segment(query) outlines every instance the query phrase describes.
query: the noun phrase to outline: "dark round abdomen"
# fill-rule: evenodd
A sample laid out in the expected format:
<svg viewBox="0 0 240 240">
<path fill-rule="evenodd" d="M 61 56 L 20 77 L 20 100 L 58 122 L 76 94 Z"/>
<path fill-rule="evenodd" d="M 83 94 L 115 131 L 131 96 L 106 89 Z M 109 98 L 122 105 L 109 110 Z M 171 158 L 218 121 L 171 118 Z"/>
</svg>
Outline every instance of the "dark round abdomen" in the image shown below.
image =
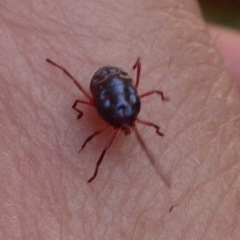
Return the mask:
<svg viewBox="0 0 240 240">
<path fill-rule="evenodd" d="M 92 94 L 99 114 L 104 120 L 113 126 L 117 128 L 124 128 L 133 125 L 136 118 L 139 113 L 141 106 L 140 100 L 136 90 L 132 84 L 132 79 L 128 75 L 128 74 L 119 69 L 115 67 L 103 67 L 96 72 L 93 76 L 91 81 L 90 88 Z"/>
</svg>

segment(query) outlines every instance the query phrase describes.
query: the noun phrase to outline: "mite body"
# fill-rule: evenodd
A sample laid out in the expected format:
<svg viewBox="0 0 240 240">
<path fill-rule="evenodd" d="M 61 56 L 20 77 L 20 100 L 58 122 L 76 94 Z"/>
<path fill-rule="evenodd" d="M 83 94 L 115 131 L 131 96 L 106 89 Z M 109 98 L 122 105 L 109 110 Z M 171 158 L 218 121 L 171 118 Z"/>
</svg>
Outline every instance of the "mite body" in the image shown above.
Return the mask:
<svg viewBox="0 0 240 240">
<path fill-rule="evenodd" d="M 90 88 L 97 110 L 99 114 L 104 120 L 115 128 L 121 128 L 123 131 L 128 132 L 129 128 L 133 126 L 141 107 L 140 99 L 134 86 L 133 85 L 132 80 L 127 73 L 118 68 L 114 67 L 104 67 L 95 72 L 91 80 Z"/>
<path fill-rule="evenodd" d="M 74 77 L 63 67 L 57 64 L 50 59 L 46 59 L 47 62 L 60 69 L 69 77 L 72 79 L 75 84 L 87 99 L 87 101 L 78 99 L 74 102 L 72 108 L 78 112 L 78 119 L 82 117 L 83 113 L 77 106 L 80 103 L 89 105 L 96 108 L 101 118 L 105 120 L 108 124 L 95 132 L 86 139 L 80 150 L 81 151 L 91 139 L 102 132 L 110 125 L 113 127 L 113 132 L 110 138 L 107 142 L 97 162 L 93 176 L 87 181 L 89 182 L 93 181 L 97 175 L 99 167 L 103 159 L 106 152 L 121 129 L 126 135 L 130 133 L 132 128 L 134 131 L 138 141 L 144 150 L 152 165 L 155 166 L 155 160 L 146 146 L 139 133 L 136 126 L 136 122 L 148 126 L 155 128 L 156 132 L 160 137 L 164 135 L 159 131 L 160 127 L 153 123 L 141 120 L 137 117 L 140 111 L 141 105 L 140 99 L 154 94 L 160 95 L 162 100 L 167 100 L 162 91 L 151 91 L 138 95 L 137 90 L 140 81 L 141 65 L 139 57 L 133 67 L 136 71 L 136 80 L 134 85 L 132 79 L 126 72 L 119 68 L 111 66 L 105 66 L 96 71 L 93 76 L 90 83 L 90 89 L 92 96 L 88 94 Z M 155 168 L 160 176 L 167 186 L 171 185 L 160 170 Z"/>
</svg>

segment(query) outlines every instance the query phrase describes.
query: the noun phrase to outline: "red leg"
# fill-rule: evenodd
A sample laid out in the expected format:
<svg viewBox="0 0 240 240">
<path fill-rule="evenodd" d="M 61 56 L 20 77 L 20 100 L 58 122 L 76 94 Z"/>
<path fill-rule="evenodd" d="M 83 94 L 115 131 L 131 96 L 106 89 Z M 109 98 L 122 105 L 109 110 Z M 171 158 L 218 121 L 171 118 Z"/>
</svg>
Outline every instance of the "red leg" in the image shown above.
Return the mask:
<svg viewBox="0 0 240 240">
<path fill-rule="evenodd" d="M 165 101 L 170 100 L 166 97 L 165 97 L 163 92 L 162 91 L 158 91 L 152 90 L 154 91 L 151 91 L 144 93 L 138 96 L 141 98 L 149 96 L 153 94 L 159 94 L 160 95 L 162 100 Z"/>
<path fill-rule="evenodd" d="M 160 127 L 157 125 L 153 123 L 141 120 L 138 118 L 136 120 L 137 122 L 147 126 L 154 127 L 156 129 L 156 133 L 161 136 L 165 136 L 164 135 L 161 131 L 160 133 Z"/>
<path fill-rule="evenodd" d="M 105 127 L 101 129 L 96 131 L 91 135 L 87 138 L 79 150 L 80 153 L 84 148 L 85 148 L 86 144 L 96 136 L 98 135 L 106 129 L 109 125 L 106 125 Z"/>
<path fill-rule="evenodd" d="M 92 98 L 84 89 L 77 81 L 65 68 L 61 66 L 49 59 L 46 59 L 47 62 L 60 69 L 70 78 L 72 79 L 74 83 L 85 96 L 92 102 L 93 102 L 93 99 Z"/>
<path fill-rule="evenodd" d="M 108 141 L 104 148 L 104 149 L 101 154 L 97 162 L 95 170 L 93 176 L 88 180 L 88 184 L 89 183 L 94 180 L 97 175 L 98 171 L 98 169 L 103 159 L 106 152 L 109 148 L 117 135 L 119 131 L 119 129 L 115 129 L 111 137 Z"/>
<path fill-rule="evenodd" d="M 77 104 L 80 103 L 88 105 L 95 107 L 95 105 L 93 103 L 80 100 L 77 99 L 72 106 L 73 109 L 79 113 L 77 117 L 77 119 L 79 119 L 83 116 L 83 112 L 77 108 Z"/>
<path fill-rule="evenodd" d="M 139 85 L 141 71 L 141 67 L 140 58 L 138 57 L 136 62 L 133 67 L 133 69 L 137 69 L 137 73 L 136 77 L 135 88 L 137 89 Z"/>
</svg>

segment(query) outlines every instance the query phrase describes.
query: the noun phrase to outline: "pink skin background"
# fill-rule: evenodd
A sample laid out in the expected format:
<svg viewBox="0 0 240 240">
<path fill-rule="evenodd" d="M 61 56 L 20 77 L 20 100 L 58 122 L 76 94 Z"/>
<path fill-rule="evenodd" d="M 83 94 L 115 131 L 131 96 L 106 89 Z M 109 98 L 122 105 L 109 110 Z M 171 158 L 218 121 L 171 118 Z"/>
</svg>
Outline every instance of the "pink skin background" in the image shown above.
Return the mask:
<svg viewBox="0 0 240 240">
<path fill-rule="evenodd" d="M 0 123 L 0 239 L 52 239 L 132 239 L 240 239 L 239 216 L 240 207 L 239 148 L 240 124 L 239 118 L 240 100 L 239 94 L 240 78 L 239 64 L 240 56 L 240 37 L 239 32 L 205 24 L 196 1 L 174 1 L 104 0 L 100 1 L 66 0 L 45 2 L 24 0 L 20 2 L 12 0 L 0 2 L 0 53 L 0 110 L 1 114 Z M 127 136 L 120 134 L 107 154 L 100 168 L 97 178 L 90 184 L 85 183 L 92 174 L 98 157 L 111 133 L 111 128 L 95 139 L 79 155 L 77 151 L 88 135 L 105 124 L 93 109 L 80 105 L 84 113 L 83 119 L 75 120 L 77 113 L 71 109 L 72 102 L 84 96 L 63 73 L 44 61 L 49 58 L 64 66 L 88 89 L 91 74 L 100 67 L 111 64 L 121 67 L 134 77 L 132 66 L 139 55 L 142 60 L 142 71 L 139 93 L 155 89 L 163 90 L 170 100 L 163 103 L 158 96 L 152 96 L 142 102 L 141 118 L 157 123 L 165 135 L 159 138 L 151 128 L 139 126 L 141 134 L 156 159 L 156 167 L 172 184 L 167 187 L 149 162 L 133 135 Z"/>
<path fill-rule="evenodd" d="M 215 43 L 219 50 L 223 58 L 230 75 L 237 85 L 239 90 L 240 86 L 240 70 L 239 66 L 240 58 L 240 34 L 239 32 L 232 29 L 227 29 L 223 27 L 217 26 L 210 26 L 209 29 L 211 35 L 213 40 L 215 39 Z"/>
</svg>

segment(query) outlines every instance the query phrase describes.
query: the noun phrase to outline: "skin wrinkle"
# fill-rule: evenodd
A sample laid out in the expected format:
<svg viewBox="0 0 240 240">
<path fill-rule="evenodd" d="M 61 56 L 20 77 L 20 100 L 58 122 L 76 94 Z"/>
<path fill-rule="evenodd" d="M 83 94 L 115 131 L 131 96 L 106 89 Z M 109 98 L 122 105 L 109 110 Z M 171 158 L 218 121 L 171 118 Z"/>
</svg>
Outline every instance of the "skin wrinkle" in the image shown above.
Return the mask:
<svg viewBox="0 0 240 240">
<path fill-rule="evenodd" d="M 206 224 L 207 228 L 205 234 L 204 233 L 201 237 L 201 239 L 205 239 L 204 236 L 207 235 L 207 229 L 210 229 L 211 224 L 211 220 L 213 220 L 215 215 L 216 215 L 217 211 L 219 208 L 220 205 L 221 207 L 221 203 L 222 203 L 224 199 L 221 200 L 221 198 L 219 198 L 219 202 L 216 206 L 215 204 L 214 207 L 216 211 L 213 211 L 214 215 L 213 213 L 212 216 L 209 220 L 208 218 L 208 222 Z M 202 187 L 207 184 L 210 184 L 208 183 L 212 181 L 208 181 L 202 184 L 204 185 L 201 186 Z M 215 181 L 217 176 L 215 176 L 211 179 Z M 195 191 L 200 188 L 200 186 L 199 186 L 196 190 L 195 188 Z M 183 240 L 185 237 L 186 236 L 183 236 Z M 222 176 L 222 173 L 218 174 L 220 175 L 221 174 Z"/>
<path fill-rule="evenodd" d="M 190 235 L 191 229 L 191 224 L 197 222 L 202 215 L 204 215 L 204 211 L 203 213 L 204 208 L 207 208 L 203 206 L 202 205 L 199 209 L 198 207 L 198 211 L 195 212 L 194 217 L 189 218 L 189 222 L 184 228 L 184 230 L 181 235 L 181 239 L 189 239 L 188 236 L 189 233 Z M 200 187 L 200 186 L 192 192 L 193 193 L 201 188 Z M 192 195 L 189 192 L 188 196 Z M 201 227 L 203 226 L 199 226 L 199 228 Z M 199 224 L 194 224 L 197 225 Z M 188 198 L 187 196 L 186 198 Z"/>
<path fill-rule="evenodd" d="M 206 183 L 209 183 L 209 181 L 206 182 L 204 183 L 204 186 Z M 215 176 L 213 177 L 213 181 L 215 179 Z M 190 196 L 192 193 L 190 193 Z M 183 239 L 186 237 L 183 237 Z M 179 200 L 178 202 L 180 202 Z M 184 236 L 184 235 L 183 235 Z"/>
<path fill-rule="evenodd" d="M 214 217 L 216 217 L 217 213 L 217 211 L 220 207 L 222 204 L 224 200 L 224 194 L 222 200 L 220 199 L 219 203 L 215 206 L 215 212 L 213 209 L 213 213 L 211 217 L 207 222 L 206 227 L 207 225 L 205 233 L 203 233 L 201 237 L 202 237 L 203 240 L 206 236 L 207 236 L 209 228 L 210 229 L 211 229 L 211 225 L 212 227 Z"/>
</svg>

